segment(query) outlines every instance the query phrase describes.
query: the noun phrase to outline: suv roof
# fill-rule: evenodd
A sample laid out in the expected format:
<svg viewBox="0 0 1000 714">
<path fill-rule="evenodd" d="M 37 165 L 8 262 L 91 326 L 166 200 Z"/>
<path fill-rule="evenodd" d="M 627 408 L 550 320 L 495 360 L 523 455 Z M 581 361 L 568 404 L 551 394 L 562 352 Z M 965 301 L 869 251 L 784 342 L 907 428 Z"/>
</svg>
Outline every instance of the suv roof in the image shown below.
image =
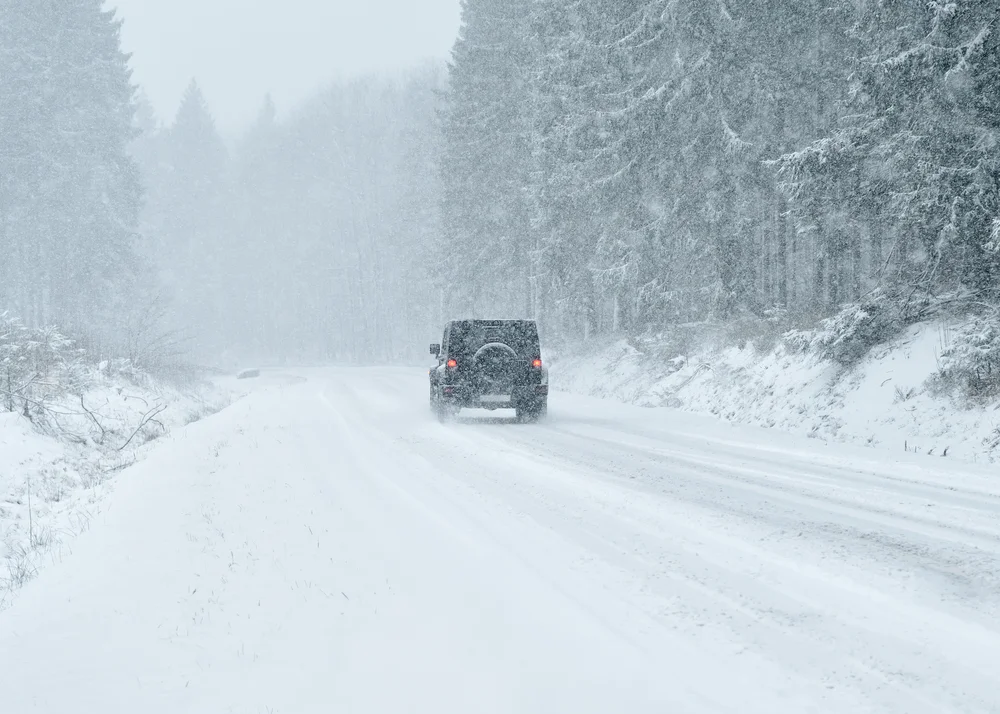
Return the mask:
<svg viewBox="0 0 1000 714">
<path fill-rule="evenodd" d="M 511 326 L 523 327 L 527 328 L 536 326 L 536 320 L 519 319 L 501 320 L 473 319 L 468 319 L 464 320 L 453 320 L 449 321 L 449 325 L 464 325 L 490 327 Z"/>
<path fill-rule="evenodd" d="M 507 344 L 517 352 L 519 356 L 525 359 L 532 359 L 540 356 L 540 349 L 537 325 L 534 320 L 480 320 L 454 320 L 449 322 L 446 331 L 448 335 L 448 351 L 453 354 L 474 352 L 485 344 L 492 342 L 499 342 Z"/>
</svg>

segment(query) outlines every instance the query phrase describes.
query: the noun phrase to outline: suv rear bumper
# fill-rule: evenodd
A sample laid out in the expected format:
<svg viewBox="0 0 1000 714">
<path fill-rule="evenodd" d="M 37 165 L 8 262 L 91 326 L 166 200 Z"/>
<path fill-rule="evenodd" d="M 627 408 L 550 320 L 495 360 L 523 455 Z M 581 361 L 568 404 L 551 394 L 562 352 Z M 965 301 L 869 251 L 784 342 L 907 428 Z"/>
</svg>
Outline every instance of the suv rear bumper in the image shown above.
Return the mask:
<svg viewBox="0 0 1000 714">
<path fill-rule="evenodd" d="M 484 394 L 466 386 L 458 385 L 441 385 L 439 398 L 446 403 L 456 407 L 465 408 L 479 408 L 493 410 L 497 409 L 524 408 L 536 407 L 546 402 L 548 395 L 548 384 L 543 384 L 516 387 L 506 392 L 499 394 Z"/>
</svg>

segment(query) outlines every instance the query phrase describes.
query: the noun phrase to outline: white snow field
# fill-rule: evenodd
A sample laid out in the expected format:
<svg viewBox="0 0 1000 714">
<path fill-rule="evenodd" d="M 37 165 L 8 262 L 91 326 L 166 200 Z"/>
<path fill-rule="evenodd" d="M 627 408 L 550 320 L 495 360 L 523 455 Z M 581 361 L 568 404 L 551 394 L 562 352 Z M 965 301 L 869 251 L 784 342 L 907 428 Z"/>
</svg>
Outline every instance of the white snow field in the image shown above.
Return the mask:
<svg viewBox="0 0 1000 714">
<path fill-rule="evenodd" d="M 515 425 L 504 416 L 472 413 L 452 425 L 437 424 L 426 406 L 426 375 L 418 370 L 375 368 L 301 371 L 285 383 L 264 385 L 225 411 L 163 437 L 145 461 L 122 473 L 103 510 L 59 562 L 44 568 L 0 617 L 0 712 L 170 713 L 620 713 L 1000 712 L 1000 483 L 994 471 L 945 459 L 834 445 L 664 409 L 647 409 L 556 393 L 550 418 L 540 425 Z"/>
</svg>

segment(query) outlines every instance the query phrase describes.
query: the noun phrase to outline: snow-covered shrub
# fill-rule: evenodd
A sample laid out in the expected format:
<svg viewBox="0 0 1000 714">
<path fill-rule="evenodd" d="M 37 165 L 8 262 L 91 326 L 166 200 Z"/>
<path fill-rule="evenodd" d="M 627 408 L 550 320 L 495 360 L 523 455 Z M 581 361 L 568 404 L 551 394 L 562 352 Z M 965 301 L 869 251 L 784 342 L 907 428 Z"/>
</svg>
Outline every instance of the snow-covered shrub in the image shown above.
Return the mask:
<svg viewBox="0 0 1000 714">
<path fill-rule="evenodd" d="M 956 332 L 950 344 L 940 355 L 938 371 L 930 385 L 942 391 L 958 390 L 966 396 L 976 399 L 1000 396 L 1000 317 L 994 315 L 970 321 Z"/>
<path fill-rule="evenodd" d="M 808 352 L 811 348 L 814 340 L 817 336 L 817 330 L 791 330 L 782 335 L 782 342 L 788 351 L 796 354 Z"/>
<path fill-rule="evenodd" d="M 98 366 L 98 371 L 105 380 L 113 382 L 126 382 L 134 385 L 146 387 L 151 386 L 153 381 L 149 373 L 135 365 L 132 360 L 125 358 L 103 360 Z"/>
<path fill-rule="evenodd" d="M 903 296 L 893 291 L 877 289 L 858 302 L 846 305 L 837 315 L 822 321 L 818 330 L 791 330 L 782 337 L 787 349 L 794 352 L 814 352 L 823 358 L 845 365 L 855 364 L 874 347 L 891 339 L 908 326 L 926 317 L 931 301 L 928 297 Z"/>
<path fill-rule="evenodd" d="M 84 362 L 82 351 L 76 348 L 73 342 L 54 328 L 34 329 L 28 328 L 19 320 L 4 313 L 0 315 L 0 410 L 21 413 L 35 421 L 47 423 L 52 415 L 49 407 L 52 401 L 67 393 L 78 393 L 86 388 L 90 380 L 89 371 Z"/>
<path fill-rule="evenodd" d="M 724 341 L 722 346 L 737 346 L 743 348 L 751 343 L 757 351 L 770 351 L 788 330 L 791 324 L 791 318 L 787 310 L 776 308 L 767 310 L 761 315 L 745 314 L 724 323 L 722 336 Z"/>
</svg>

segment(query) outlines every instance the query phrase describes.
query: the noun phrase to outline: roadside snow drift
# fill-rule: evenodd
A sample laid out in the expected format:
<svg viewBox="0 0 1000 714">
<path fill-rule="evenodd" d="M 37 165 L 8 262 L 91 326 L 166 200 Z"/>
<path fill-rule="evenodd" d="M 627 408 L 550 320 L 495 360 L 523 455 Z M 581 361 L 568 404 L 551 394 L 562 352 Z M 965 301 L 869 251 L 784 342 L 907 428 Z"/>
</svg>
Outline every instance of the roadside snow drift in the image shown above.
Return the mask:
<svg viewBox="0 0 1000 714">
<path fill-rule="evenodd" d="M 32 414 L 26 417 L 21 409 L 0 412 L 0 612 L 16 597 L 21 586 L 63 553 L 98 512 L 117 475 L 147 452 L 149 444 L 170 431 L 221 409 L 237 392 L 232 384 L 189 384 L 183 389 L 167 386 L 135 371 L 126 376 L 89 370 L 80 392 L 64 390 L 32 403 Z"/>
<path fill-rule="evenodd" d="M 1000 453 L 1000 415 L 995 404 L 982 405 L 937 393 L 929 386 L 940 365 L 940 357 L 950 342 L 957 325 L 940 321 L 917 324 L 875 349 L 849 369 L 809 354 L 789 352 L 782 346 L 760 351 L 754 345 L 668 356 L 642 352 L 624 341 L 584 356 L 563 356 L 552 366 L 554 388 L 646 406 L 668 406 L 692 412 L 715 415 L 735 423 L 752 424 L 819 439 L 858 444 L 896 452 L 906 451 L 972 462 L 992 463 Z"/>
<path fill-rule="evenodd" d="M 164 437 L 148 459 L 122 474 L 107 507 L 61 562 L 46 569 L 0 617 L 0 708 L 6 712 L 206 712 L 662 713 L 995 712 L 1000 708 L 1000 487 L 990 473 L 933 459 L 832 446 L 665 410 L 648 410 L 553 394 L 551 418 L 537 427 L 472 413 L 449 427 L 435 423 L 426 407 L 425 374 L 416 370 L 307 371 L 296 381 L 259 390 L 223 412 Z"/>
</svg>

